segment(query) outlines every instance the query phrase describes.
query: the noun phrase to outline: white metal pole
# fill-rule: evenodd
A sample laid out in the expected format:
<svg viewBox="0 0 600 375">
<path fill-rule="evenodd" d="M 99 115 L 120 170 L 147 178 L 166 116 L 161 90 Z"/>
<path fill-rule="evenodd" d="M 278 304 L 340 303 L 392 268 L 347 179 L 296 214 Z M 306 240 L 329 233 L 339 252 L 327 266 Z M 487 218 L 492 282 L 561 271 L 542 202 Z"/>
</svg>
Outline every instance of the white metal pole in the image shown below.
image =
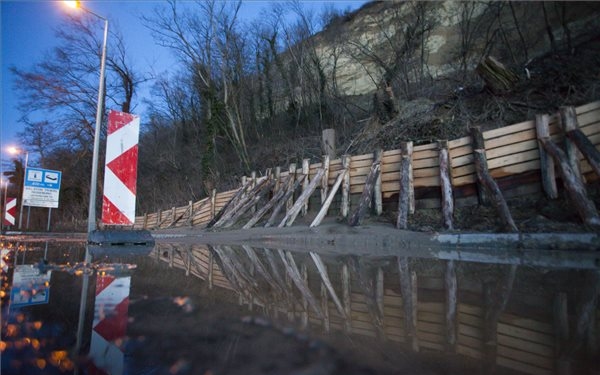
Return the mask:
<svg viewBox="0 0 600 375">
<path fill-rule="evenodd" d="M 24 190 L 27 170 L 28 164 L 28 153 L 26 150 L 25 163 L 23 174 L 23 180 L 21 194 L 20 210 L 19 219 L 18 229 L 20 230 L 22 227 L 23 208 L 23 204 Z"/>
<path fill-rule="evenodd" d="M 100 131 L 102 122 L 103 108 L 105 67 L 107 46 L 108 28 L 108 20 L 93 13 L 86 9 L 90 13 L 104 20 L 104 34 L 100 73 L 100 78 L 98 94 L 96 120 L 93 150 L 92 173 L 91 177 L 89 203 L 88 218 L 88 235 L 94 230 L 96 229 L 96 187 L 97 183 L 100 137 Z"/>
</svg>

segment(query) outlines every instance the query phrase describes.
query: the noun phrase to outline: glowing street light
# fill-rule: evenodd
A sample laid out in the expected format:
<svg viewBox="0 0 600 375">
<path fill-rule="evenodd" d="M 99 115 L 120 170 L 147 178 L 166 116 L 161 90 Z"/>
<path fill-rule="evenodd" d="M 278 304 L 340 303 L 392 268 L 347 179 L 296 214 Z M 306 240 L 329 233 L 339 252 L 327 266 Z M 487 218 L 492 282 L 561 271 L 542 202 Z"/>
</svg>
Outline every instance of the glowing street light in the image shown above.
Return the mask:
<svg viewBox="0 0 600 375">
<path fill-rule="evenodd" d="M 23 180 L 21 192 L 20 203 L 20 207 L 19 220 L 18 229 L 22 228 L 23 206 L 23 201 L 25 182 L 26 177 L 25 175 L 28 165 L 28 151 L 12 146 L 7 149 L 10 154 L 14 155 L 18 155 L 24 153 L 25 153 L 25 162 L 23 174 Z"/>
<path fill-rule="evenodd" d="M 64 1 L 65 4 L 71 8 L 80 9 L 104 21 L 104 32 L 100 71 L 100 76 L 98 93 L 96 119 L 94 138 L 93 153 L 92 170 L 89 201 L 88 220 L 88 236 L 96 227 L 96 190 L 98 170 L 99 149 L 100 141 L 100 132 L 102 120 L 102 106 L 104 95 L 104 81 L 108 31 L 108 21 L 106 18 L 99 15 L 82 6 L 79 1 Z"/>
</svg>

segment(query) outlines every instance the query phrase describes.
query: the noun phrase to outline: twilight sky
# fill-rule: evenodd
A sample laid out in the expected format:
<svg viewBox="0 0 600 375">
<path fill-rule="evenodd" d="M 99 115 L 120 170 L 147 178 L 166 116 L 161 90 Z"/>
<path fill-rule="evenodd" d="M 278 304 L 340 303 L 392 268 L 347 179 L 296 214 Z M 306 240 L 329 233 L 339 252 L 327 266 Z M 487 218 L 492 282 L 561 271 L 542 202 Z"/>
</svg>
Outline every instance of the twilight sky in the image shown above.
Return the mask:
<svg viewBox="0 0 600 375">
<path fill-rule="evenodd" d="M 2 170 L 11 156 L 6 153 L 6 147 L 19 143 L 16 134 L 23 128 L 19 121 L 19 114 L 15 108 L 17 101 L 13 91 L 14 78 L 8 69 L 12 66 L 27 70 L 43 59 L 44 55 L 58 44 L 54 31 L 65 19 L 65 13 L 77 11 L 66 7 L 60 1 L 40 0 L 0 0 L 1 30 L 0 70 L 1 93 L 0 107 L 1 117 L 0 144 L 2 149 L 1 158 Z M 117 26 L 123 35 L 134 66 L 141 72 L 150 71 L 150 66 L 157 73 L 172 69 L 174 60 L 171 52 L 155 44 L 150 33 L 142 24 L 139 16 L 151 14 L 154 8 L 165 2 L 157 0 L 132 0 L 126 1 L 104 0 L 102 1 L 83 1 L 82 5 L 109 20 L 109 28 Z M 242 16 L 249 21 L 257 18 L 262 10 L 270 6 L 270 1 L 246 1 L 241 12 Z M 355 10 L 367 1 L 348 0 L 346 1 L 331 1 L 336 7 L 344 10 L 348 8 Z M 321 1 L 302 1 L 303 5 L 319 12 L 325 2 Z M 137 94 L 136 103 L 140 103 L 147 94 L 150 83 Z M 97 34 L 101 37 L 102 31 L 100 27 Z"/>
</svg>

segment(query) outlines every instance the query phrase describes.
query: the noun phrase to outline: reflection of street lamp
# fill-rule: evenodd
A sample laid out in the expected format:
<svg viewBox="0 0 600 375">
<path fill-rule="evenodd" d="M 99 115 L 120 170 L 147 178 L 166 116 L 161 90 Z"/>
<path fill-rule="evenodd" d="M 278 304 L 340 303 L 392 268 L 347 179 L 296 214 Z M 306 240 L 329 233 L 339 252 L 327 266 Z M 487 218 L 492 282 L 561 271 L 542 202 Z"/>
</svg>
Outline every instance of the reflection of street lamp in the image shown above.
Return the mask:
<svg viewBox="0 0 600 375">
<path fill-rule="evenodd" d="M 23 174 L 23 179 L 21 193 L 20 203 L 20 207 L 19 220 L 18 229 L 21 229 L 22 225 L 23 207 L 23 200 L 25 183 L 26 175 L 26 170 L 28 166 L 28 151 L 14 147 L 9 147 L 8 150 L 9 153 L 15 155 L 25 153 L 25 162 Z"/>
<path fill-rule="evenodd" d="M 84 7 L 82 7 L 79 1 L 65 1 L 66 4 L 71 7 L 80 9 L 99 18 L 104 21 L 104 33 L 100 72 L 100 78 L 97 103 L 96 123 L 95 128 L 93 152 L 92 171 L 90 190 L 88 217 L 88 234 L 94 230 L 96 226 L 96 190 L 98 169 L 98 165 L 100 137 L 100 131 L 102 119 L 102 106 L 104 94 L 104 81 L 108 31 L 108 20 Z"/>
</svg>

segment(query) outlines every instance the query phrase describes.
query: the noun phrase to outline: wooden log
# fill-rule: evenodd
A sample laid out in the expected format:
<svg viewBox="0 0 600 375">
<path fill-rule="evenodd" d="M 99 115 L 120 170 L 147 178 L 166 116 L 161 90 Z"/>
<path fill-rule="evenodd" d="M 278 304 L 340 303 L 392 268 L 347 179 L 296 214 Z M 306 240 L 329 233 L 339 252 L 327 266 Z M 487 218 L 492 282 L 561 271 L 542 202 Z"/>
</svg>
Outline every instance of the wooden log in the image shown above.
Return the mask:
<svg viewBox="0 0 600 375">
<path fill-rule="evenodd" d="M 411 157 L 409 154 L 409 150 L 406 142 L 403 142 L 401 146 L 402 151 L 400 169 L 400 185 L 398 209 L 398 214 L 396 226 L 399 229 L 407 229 L 408 223 L 408 215 L 410 211 L 410 192 L 412 184 L 410 172 L 411 166 Z M 414 187 L 413 189 L 413 202 L 414 200 Z"/>
<path fill-rule="evenodd" d="M 206 227 L 209 228 L 213 227 L 221 218 L 224 214 L 228 212 L 239 201 L 249 188 L 250 184 L 246 182 L 223 207 L 213 218 L 207 225 Z"/>
<path fill-rule="evenodd" d="M 542 181 L 542 186 L 547 198 L 554 199 L 558 198 L 558 192 L 556 182 L 555 167 L 553 159 L 548 155 L 543 146 L 539 142 L 538 146 L 540 155 L 540 168 Z M 549 126 L 549 116 L 546 114 L 538 114 L 536 117 L 536 128 L 537 140 L 550 137 Z"/>
<path fill-rule="evenodd" d="M 296 179 L 296 165 L 295 163 L 291 163 L 289 167 L 289 176 L 291 176 L 292 180 Z M 293 195 L 289 196 L 286 202 L 286 214 L 288 213 L 291 208 L 292 208 L 294 203 L 294 199 Z"/>
<path fill-rule="evenodd" d="M 586 159 L 598 177 L 600 175 L 600 153 L 595 146 L 585 135 L 581 130 L 577 129 L 566 132 L 566 135 L 579 150 L 583 155 Z"/>
<path fill-rule="evenodd" d="M 324 155 L 323 158 L 322 164 L 322 168 L 324 172 L 321 178 L 321 203 L 323 204 L 327 198 L 328 192 L 329 166 L 330 168 L 330 156 L 328 155 Z"/>
<path fill-rule="evenodd" d="M 321 258 L 319 254 L 314 252 L 310 252 L 311 257 L 316 266 L 322 281 L 329 293 L 337 309 L 341 316 L 345 319 L 346 317 L 346 313 L 339 298 L 338 297 L 332 284 L 327 272 L 327 268 Z"/>
<path fill-rule="evenodd" d="M 418 352 L 419 350 L 419 342 L 417 334 L 417 303 L 413 303 L 418 300 L 416 295 L 417 291 L 416 280 L 410 271 L 408 263 L 408 258 L 404 257 L 397 257 L 398 268 L 399 270 L 400 284 L 404 315 L 404 330 L 407 338 L 407 342 L 413 351 Z"/>
<path fill-rule="evenodd" d="M 344 322 L 344 328 L 346 332 L 350 333 L 352 332 L 351 301 L 351 283 L 348 265 L 345 262 L 342 266 L 341 274 L 342 294 L 343 305 L 345 314 L 344 315 L 346 318 Z"/>
<path fill-rule="evenodd" d="M 276 204 L 281 201 L 282 197 L 286 194 L 286 189 L 280 188 L 275 193 L 271 199 L 257 211 L 253 217 L 241 228 L 248 229 L 255 225 L 264 215 L 269 210 Z M 290 176 L 286 176 L 283 182 L 283 186 L 287 186 L 290 180 Z"/>
<path fill-rule="evenodd" d="M 310 159 L 303 159 L 302 164 L 302 173 L 304 177 L 303 181 L 302 190 L 303 192 L 308 189 L 309 181 Z M 307 200 L 304 204 L 302 208 L 302 216 L 304 216 L 307 214 L 309 206 L 309 200 Z"/>
<path fill-rule="evenodd" d="M 255 207 L 258 202 L 269 192 L 270 192 L 274 184 L 274 180 L 266 179 L 259 183 L 253 191 L 251 195 L 248 196 L 245 203 L 239 206 L 231 217 L 231 218 L 223 222 L 222 227 L 228 228 L 235 224 L 247 211 Z"/>
<path fill-rule="evenodd" d="M 212 189 L 211 192 L 210 203 L 211 201 L 211 221 L 215 219 L 216 215 L 216 199 L 217 191 L 216 189 Z"/>
<path fill-rule="evenodd" d="M 444 140 L 442 141 L 438 141 L 439 151 L 439 163 L 440 179 L 442 195 L 442 210 L 444 225 L 448 230 L 453 230 L 453 220 L 454 202 L 452 190 L 451 173 L 451 169 L 448 148 L 448 141 Z"/>
<path fill-rule="evenodd" d="M 252 201 L 258 193 L 262 190 L 265 185 L 268 185 L 269 180 L 265 179 L 255 186 L 249 191 L 246 189 L 242 189 L 246 191 L 242 195 L 236 202 L 231 204 L 227 209 L 221 216 L 212 226 L 216 228 L 225 226 L 232 221 L 233 218 L 239 218 L 238 212 L 244 212 L 251 207 L 247 204 L 250 202 L 253 203 Z M 251 186 L 253 181 L 249 179 L 246 182 L 246 186 Z"/>
<path fill-rule="evenodd" d="M 585 183 L 585 180 L 582 175 L 579 160 L 579 156 L 577 147 L 567 136 L 564 140 L 566 154 L 568 162 L 576 178 Z M 574 107 L 570 106 L 564 106 L 559 108 L 561 122 L 560 123 L 564 132 L 567 133 L 578 128 L 576 111 Z"/>
<path fill-rule="evenodd" d="M 277 216 L 289 198 L 294 194 L 295 190 L 297 190 L 301 183 L 303 176 L 302 176 L 294 182 L 290 175 L 290 178 L 284 195 L 280 201 L 275 207 L 270 217 L 264 227 L 269 227 L 273 225 Z"/>
<path fill-rule="evenodd" d="M 252 186 L 251 186 L 252 188 L 256 187 L 257 183 L 257 175 L 256 171 L 252 171 L 251 174 Z M 253 205 L 251 208 L 251 212 L 254 213 L 256 212 L 256 205 Z"/>
<path fill-rule="evenodd" d="M 147 229 L 148 227 L 148 215 L 146 212 L 144 215 L 143 225 L 143 229 Z"/>
<path fill-rule="evenodd" d="M 311 228 L 319 225 L 323 219 L 327 214 L 329 208 L 343 180 L 348 174 L 348 170 L 344 168 L 339 174 L 326 200 L 323 204 L 319 212 L 310 225 Z"/>
<path fill-rule="evenodd" d="M 470 128 L 471 142 L 472 148 L 473 150 L 480 149 L 485 149 L 485 144 L 483 135 L 479 126 L 475 126 Z M 480 205 L 487 206 L 490 204 L 490 201 L 485 188 L 478 180 L 477 184 L 478 200 Z"/>
<path fill-rule="evenodd" d="M 356 209 L 352 215 L 349 220 L 349 226 L 355 226 L 360 225 L 361 220 L 365 214 L 367 209 L 370 205 L 373 195 L 373 191 L 375 182 L 380 172 L 380 165 L 376 160 L 372 165 L 365 184 L 358 207 Z"/>
<path fill-rule="evenodd" d="M 331 158 L 336 158 L 335 133 L 335 129 L 330 128 L 322 130 L 322 150 L 324 155 L 328 155 Z"/>
<path fill-rule="evenodd" d="M 446 347 L 448 352 L 456 352 L 457 338 L 457 291 L 457 281 L 454 260 L 447 260 L 446 265 L 444 282 L 445 296 L 445 316 L 446 338 Z"/>
<path fill-rule="evenodd" d="M 516 83 L 519 81 L 518 76 L 503 64 L 493 57 L 492 56 L 488 56 L 477 66 L 476 71 L 481 78 L 485 81 L 487 87 L 495 93 L 498 94 L 504 94 L 511 91 Z"/>
<path fill-rule="evenodd" d="M 279 191 L 279 190 L 281 186 L 280 177 L 281 179 L 281 167 L 277 166 L 276 168 L 275 166 L 274 177 L 276 182 L 274 190 L 275 192 Z"/>
<path fill-rule="evenodd" d="M 411 215 L 415 213 L 416 205 L 414 185 L 414 178 L 412 158 L 413 158 L 413 144 L 412 140 L 407 142 L 401 142 L 401 154 L 408 156 L 409 160 L 409 185 L 408 189 L 409 193 L 409 214 Z"/>
<path fill-rule="evenodd" d="M 565 187 L 578 213 L 585 225 L 596 228 L 600 226 L 600 218 L 595 207 L 593 202 L 588 198 L 585 187 L 580 179 L 579 180 L 567 160 L 565 153 L 560 149 L 548 138 L 542 138 L 540 141 L 544 148 L 551 156 L 557 165 Z"/>
<path fill-rule="evenodd" d="M 285 225 L 286 226 L 291 226 L 301 209 L 305 201 L 308 200 L 316 188 L 317 184 L 324 173 L 324 169 L 319 169 L 313 181 L 311 181 L 306 191 L 303 192 L 294 205 L 280 223 L 278 227 L 281 228 Z"/>
<path fill-rule="evenodd" d="M 379 173 L 376 178 L 374 188 L 374 198 L 375 212 L 377 216 L 381 215 L 383 211 L 382 194 L 382 188 L 381 173 Z M 377 149 L 374 153 L 374 157 L 375 161 L 379 163 L 381 171 L 382 167 L 382 159 L 383 149 Z"/>
<path fill-rule="evenodd" d="M 485 150 L 474 150 L 474 158 L 478 181 L 485 187 L 486 191 L 498 213 L 505 229 L 511 232 L 519 232 L 510 213 L 508 206 L 496 181 L 491 177 L 487 168 L 487 164 L 485 156 Z"/>
<path fill-rule="evenodd" d="M 342 169 L 349 171 L 344 174 L 342 185 L 342 191 L 341 214 L 341 218 L 347 218 L 349 212 L 350 204 L 350 173 L 351 159 L 350 155 L 346 154 L 342 156 Z"/>
</svg>

